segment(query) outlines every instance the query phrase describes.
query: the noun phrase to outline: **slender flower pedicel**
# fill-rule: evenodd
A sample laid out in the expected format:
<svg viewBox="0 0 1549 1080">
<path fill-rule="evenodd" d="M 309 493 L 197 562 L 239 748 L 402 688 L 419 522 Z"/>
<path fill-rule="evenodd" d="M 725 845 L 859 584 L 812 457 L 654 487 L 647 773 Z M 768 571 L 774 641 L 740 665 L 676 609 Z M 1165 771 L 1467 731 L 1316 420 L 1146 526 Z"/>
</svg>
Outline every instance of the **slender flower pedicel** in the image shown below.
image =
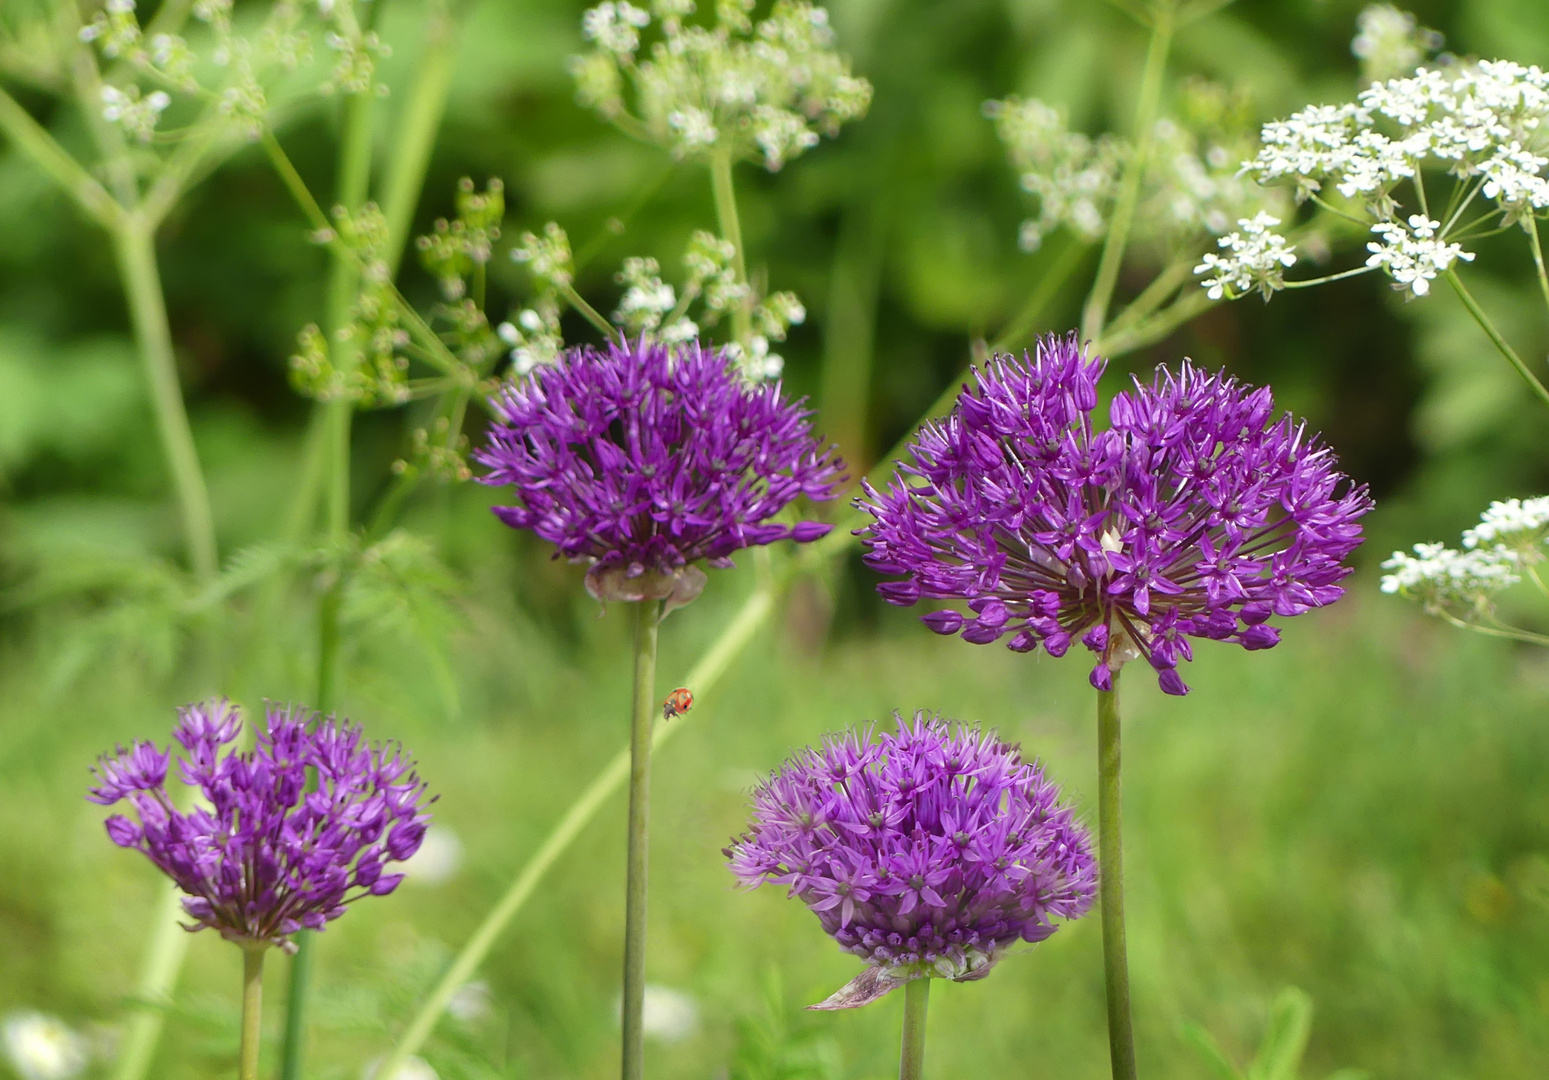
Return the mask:
<svg viewBox="0 0 1549 1080">
<path fill-rule="evenodd" d="M 869 730 L 828 737 L 820 748 L 802 750 L 754 792 L 752 827 L 725 850 L 732 871 L 746 887 L 780 883 L 808 906 L 840 947 L 869 961 L 866 970 L 815 1009 L 859 1008 L 902 986 L 908 987 L 902 1076 L 916 1076 L 923 1049 L 924 996 L 930 979 L 979 980 L 1018 942 L 1040 942 L 1056 931 L 1055 918 L 1074 919 L 1090 909 L 1097 884 L 1089 834 L 1038 764 L 1022 762 L 1019 749 L 986 732 L 919 713 L 910 721 L 897 717 L 897 730 L 873 740 Z"/>
<path fill-rule="evenodd" d="M 887 600 L 906 607 L 924 599 L 965 600 L 970 614 L 948 609 L 923 616 L 930 629 L 983 645 L 1006 637 L 1011 650 L 1062 656 L 1077 639 L 1096 657 L 1089 679 L 1098 692 L 1102 907 L 1114 1077 L 1135 1076 L 1122 904 L 1117 683 L 1122 664 L 1144 657 L 1170 695 L 1188 692 L 1177 665 L 1192 657 L 1191 637 L 1230 641 L 1252 650 L 1274 646 L 1280 638 L 1269 617 L 1297 615 L 1337 600 L 1349 569 L 1341 562 L 1360 542 L 1359 518 L 1372 506 L 1368 494 L 1338 470 L 1333 454 L 1288 415 L 1275 420 L 1271 393 L 1184 365 L 1114 397 L 1109 430 L 1095 431 L 1091 419 L 1104 360 L 1087 356 L 1072 337 L 1042 339 L 1031 358 L 998 357 L 977 372 L 947 419 L 923 427 L 898 478 L 884 493 L 867 485 L 860 505 L 876 519 L 862 531 L 870 567 L 905 578 L 878 587 Z"/>
<path fill-rule="evenodd" d="M 101 759 L 88 799 L 106 807 L 127 801 L 138 820 L 116 813 L 105 824 L 113 843 L 143 853 L 181 889 L 190 930 L 213 929 L 242 948 L 245 956 L 241 1062 L 241 1080 L 256 1078 L 262 963 L 268 947 L 291 948 L 291 937 L 304 928 L 320 930 L 359 898 L 391 894 L 404 876 L 388 870 L 416 853 L 426 833 L 425 787 L 397 747 L 372 747 L 355 727 L 296 708 L 270 708 L 251 752 L 227 751 L 242 727 L 238 709 L 224 700 L 182 708 L 174 737 L 184 750 L 177 777 L 200 794 L 200 806 L 181 812 L 166 788 L 172 753 L 145 741 Z"/>
<path fill-rule="evenodd" d="M 514 486 L 517 504 L 494 508 L 499 519 L 515 528 L 529 529 L 556 546 L 556 554 L 587 565 L 586 588 L 596 600 L 636 601 L 622 1023 L 624 1080 L 643 1076 L 643 1014 L 650 753 L 654 715 L 662 707 L 654 689 L 658 622 L 665 613 L 698 597 L 707 580 L 698 562 L 727 568 L 735 551 L 788 539 L 804 543 L 825 536 L 831 527 L 818 521 L 783 525 L 771 520 L 800 496 L 830 499 L 841 476 L 839 464 L 813 435 L 802 403 L 786 400 L 778 384 L 749 384 L 725 351 L 707 350 L 692 342 L 677 348 L 642 336 L 637 342 L 615 341 L 604 351 L 581 347 L 509 384 L 495 403 L 497 421 L 476 459 L 489 469 L 484 483 Z"/>
</svg>

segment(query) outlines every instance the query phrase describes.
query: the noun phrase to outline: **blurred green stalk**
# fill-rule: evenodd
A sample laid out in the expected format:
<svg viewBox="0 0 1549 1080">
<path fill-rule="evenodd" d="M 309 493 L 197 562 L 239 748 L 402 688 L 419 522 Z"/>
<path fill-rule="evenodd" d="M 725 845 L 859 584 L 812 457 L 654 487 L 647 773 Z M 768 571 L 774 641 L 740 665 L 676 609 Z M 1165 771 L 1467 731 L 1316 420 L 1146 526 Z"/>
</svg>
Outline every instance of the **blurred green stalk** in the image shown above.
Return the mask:
<svg viewBox="0 0 1549 1080">
<path fill-rule="evenodd" d="M 1114 671 L 1112 691 L 1098 691 L 1098 734 L 1100 901 L 1109 1038 L 1113 1080 L 1135 1080 L 1136 1073 L 1124 920 L 1121 811 L 1121 724 L 1118 702 L 1119 671 Z"/>
<path fill-rule="evenodd" d="M 725 152 L 712 156 L 710 167 L 715 208 L 722 237 L 733 245 L 734 251 L 733 267 L 739 284 L 749 291 L 732 311 L 733 337 L 743 350 L 745 361 L 751 358 L 751 313 L 752 295 L 746 268 L 746 259 L 735 195 L 731 158 Z"/>
<path fill-rule="evenodd" d="M 239 1068 L 239 1080 L 258 1080 L 261 1037 L 262 974 L 267 944 L 248 944 L 243 946 L 244 963 Z"/>
<path fill-rule="evenodd" d="M 927 976 L 915 979 L 906 984 L 899 1074 L 900 1080 L 923 1080 L 926 1024 L 931 978 Z"/>
<path fill-rule="evenodd" d="M 1536 376 L 1506 340 L 1463 284 L 1454 267 L 1444 272 L 1447 280 L 1469 313 L 1484 331 L 1492 343 L 1522 378 L 1543 404 L 1549 405 L 1549 390 Z"/>
<path fill-rule="evenodd" d="M 656 699 L 654 694 L 658 635 L 663 603 L 658 600 L 641 600 L 634 605 L 633 664 L 627 845 L 626 901 L 622 1013 L 622 1080 L 644 1080 L 643 1007 L 647 929 L 650 764 Z"/>
<path fill-rule="evenodd" d="M 1126 165 L 1092 288 L 1082 314 L 1081 339 L 1091 342 L 1101 334 L 1116 285 L 1150 155 L 1163 80 L 1174 27 L 1174 0 L 1161 0 L 1151 8 L 1151 31 L 1134 121 L 1135 139 L 1133 155 Z"/>
</svg>

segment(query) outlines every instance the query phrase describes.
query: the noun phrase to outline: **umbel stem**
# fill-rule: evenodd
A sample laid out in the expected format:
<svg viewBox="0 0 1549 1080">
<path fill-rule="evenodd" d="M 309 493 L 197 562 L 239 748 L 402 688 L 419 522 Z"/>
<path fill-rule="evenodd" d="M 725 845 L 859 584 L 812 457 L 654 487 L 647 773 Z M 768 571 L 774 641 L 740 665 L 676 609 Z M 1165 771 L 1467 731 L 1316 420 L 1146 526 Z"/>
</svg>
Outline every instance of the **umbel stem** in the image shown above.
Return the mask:
<svg viewBox="0 0 1549 1080">
<path fill-rule="evenodd" d="M 926 1022 L 931 979 L 925 977 L 912 980 L 905 987 L 904 1018 L 899 1076 L 901 1080 L 922 1080 L 923 1076 Z"/>
<path fill-rule="evenodd" d="M 631 723 L 625 929 L 622 1014 L 622 1080 L 643 1080 L 643 1007 L 646 943 L 650 757 L 656 700 L 654 690 L 658 629 L 661 613 L 661 601 L 645 599 L 635 604 L 634 661 Z"/>
<path fill-rule="evenodd" d="M 261 1018 L 262 972 L 267 945 L 249 944 L 243 946 L 244 963 L 239 1068 L 239 1080 L 257 1080 L 259 1073 L 259 1061 Z"/>
<path fill-rule="evenodd" d="M 1136 1074 L 1124 917 L 1121 819 L 1120 744 L 1121 724 L 1118 703 L 1119 672 L 1114 671 L 1112 691 L 1098 691 L 1099 818 L 1100 900 L 1107 1010 L 1113 1080 L 1135 1080 Z"/>
</svg>

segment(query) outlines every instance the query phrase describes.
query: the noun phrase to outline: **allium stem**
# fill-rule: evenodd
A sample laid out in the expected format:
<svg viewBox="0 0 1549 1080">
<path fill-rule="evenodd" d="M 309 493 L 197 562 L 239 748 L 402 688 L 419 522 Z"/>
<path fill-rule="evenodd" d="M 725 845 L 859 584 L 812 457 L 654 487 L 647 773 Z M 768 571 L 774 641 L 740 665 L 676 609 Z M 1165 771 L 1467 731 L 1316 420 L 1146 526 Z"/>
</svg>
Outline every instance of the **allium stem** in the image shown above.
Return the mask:
<svg viewBox="0 0 1549 1080">
<path fill-rule="evenodd" d="M 1549 406 L 1549 390 L 1535 375 L 1500 333 L 1469 291 L 1464 286 L 1455 269 L 1449 268 L 1446 272 L 1446 278 L 1470 314 L 1480 326 L 1500 353 L 1507 359 L 1544 405 Z"/>
<path fill-rule="evenodd" d="M 488 914 L 442 976 L 380 1068 L 378 1076 L 391 1076 L 426 1042 L 457 990 L 472 977 L 512 919 L 520 912 L 550 869 L 612 795 L 624 784 L 629 774 L 630 755 L 628 749 L 618 752 L 574 802 L 519 871 L 507 892 Z M 694 690 L 701 703 L 691 712 L 656 730 L 653 740 L 653 751 L 706 715 L 704 699 L 769 618 L 774 608 L 774 589 L 761 586 L 749 596 L 715 643 L 681 681 Z"/>
<path fill-rule="evenodd" d="M 635 603 L 633 691 L 632 695 L 627 852 L 626 907 L 623 980 L 622 1027 L 622 1080 L 643 1080 L 643 1007 L 646 946 L 650 757 L 654 716 L 657 705 L 654 692 L 658 631 L 662 602 L 649 599 Z"/>
<path fill-rule="evenodd" d="M 1120 736 L 1121 724 L 1118 702 L 1119 672 L 1114 671 L 1112 691 L 1098 691 L 1099 816 L 1100 901 L 1107 1009 L 1113 1080 L 1136 1080 L 1123 904 L 1123 881 L 1121 825 Z"/>
<path fill-rule="evenodd" d="M 931 977 L 913 979 L 905 987 L 904 1015 L 899 1080 L 922 1080 L 924 1073 L 925 1034 Z"/>
<path fill-rule="evenodd" d="M 259 1061 L 261 1022 L 262 976 L 266 945 L 249 944 L 243 947 L 244 960 L 239 1069 L 239 1080 L 257 1080 L 259 1073 Z"/>
<path fill-rule="evenodd" d="M 712 186 L 717 217 L 722 237 L 734 246 L 733 265 L 739 285 L 748 286 L 745 252 L 736 203 L 731 158 L 725 154 L 718 154 L 711 158 Z M 752 334 L 751 319 L 751 292 L 732 310 L 732 326 L 735 339 L 748 356 Z"/>
<path fill-rule="evenodd" d="M 1093 286 L 1083 310 L 1080 338 L 1091 342 L 1101 334 L 1121 267 L 1145 172 L 1148 167 L 1163 78 L 1174 27 L 1174 13 L 1171 0 L 1152 6 L 1152 30 L 1142 75 L 1134 122 L 1134 151 L 1124 171 Z"/>
</svg>

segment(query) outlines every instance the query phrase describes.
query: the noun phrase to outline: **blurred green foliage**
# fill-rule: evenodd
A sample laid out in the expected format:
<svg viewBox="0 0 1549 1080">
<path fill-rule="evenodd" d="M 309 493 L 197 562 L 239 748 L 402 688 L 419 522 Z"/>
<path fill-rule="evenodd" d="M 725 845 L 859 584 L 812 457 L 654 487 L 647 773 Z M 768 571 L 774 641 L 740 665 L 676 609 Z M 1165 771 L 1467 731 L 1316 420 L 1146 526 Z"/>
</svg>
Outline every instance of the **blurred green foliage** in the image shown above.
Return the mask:
<svg viewBox="0 0 1549 1080">
<path fill-rule="evenodd" d="M 1279 401 L 1321 430 L 1381 502 L 1349 600 L 1288 627 L 1286 644 L 1266 655 L 1203 647 L 1187 701 L 1165 700 L 1138 675 L 1127 689 L 1131 931 L 1142 1071 L 1157 1078 L 1210 1076 L 1201 1029 L 1224 1067 L 1271 1080 L 1360 1068 L 1375 1077 L 1525 1077 L 1549 1073 L 1549 668 L 1541 656 L 1457 634 L 1375 591 L 1374 563 L 1395 545 L 1458 533 L 1490 499 L 1549 489 L 1537 409 L 1450 295 L 1405 305 L 1374 278 L 1220 307 L 1118 365 L 1110 380 L 1184 355 L 1275 386 Z M 0 1009 L 44 1008 L 111 1041 L 140 959 L 156 884 L 151 869 L 107 844 L 84 792 L 87 763 L 118 740 L 166 737 L 175 704 L 221 689 L 252 706 L 313 691 L 315 590 L 328 561 L 274 543 L 295 477 L 307 407 L 287 386 L 296 330 L 324 317 L 326 260 L 262 154 L 247 149 L 196 188 L 161 232 L 160 250 L 182 376 L 216 512 L 238 627 L 215 653 L 188 648 L 215 608 L 179 566 L 177 526 L 108 245 L 12 148 L 0 143 L 0 905 Z M 751 271 L 802 295 L 812 315 L 784 346 L 789 385 L 820 397 L 821 423 L 866 417 L 854 443 L 869 458 L 893 443 L 966 364 L 971 339 L 996 336 L 1060 253 L 1016 251 L 1024 202 L 980 104 L 1014 92 L 1059 102 L 1085 131 L 1125 128 L 1146 39 L 1119 10 L 1087 0 L 833 0 L 839 42 L 877 89 L 869 117 L 777 174 L 737 171 Z M 452 881 L 362 908 L 321 937 L 315 1076 L 358 1077 L 624 730 L 626 617 L 586 601 L 574 570 L 491 520 L 485 489 L 428 487 L 407 507 L 406 530 L 373 539 L 345 600 L 343 711 L 414 748 L 467 857 Z M 921 706 L 994 725 L 1042 757 L 1086 807 L 1095 794 L 1091 705 L 1080 668 L 941 641 L 877 602 L 859 565 L 796 592 L 784 617 L 701 705 L 709 721 L 658 764 L 651 980 L 693 994 L 704 1012 L 697 1036 L 651 1048 L 653 1074 L 760 1080 L 887 1076 L 897 1056 L 898 1002 L 833 1017 L 801 1012 L 854 973 L 805 912 L 777 893 L 736 894 L 717 851 L 742 822 L 748 783 L 821 732 Z M 415 227 L 450 213 L 458 176 L 506 181 L 507 240 L 556 218 L 587 256 L 577 288 L 608 311 L 625 254 L 675 261 L 691 231 L 714 225 L 708 175 L 627 140 L 576 105 L 564 59 L 579 48 L 579 3 L 479 0 L 460 7 L 459 61 Z M 485 966 L 490 1007 L 444 1024 L 425 1053 L 444 1078 L 608 1076 L 613 1068 L 623 805 L 587 831 Z M 977 983 L 939 992 L 927 1051 L 933 1076 L 1106 1075 L 1098 926 L 1089 918 Z M 1341 0 L 1240 0 L 1180 35 L 1174 68 L 1245 91 L 1257 119 L 1350 94 L 1357 67 L 1347 48 L 1360 4 Z M 206 933 L 196 938 L 154 1075 L 171 1080 L 229 1074 L 235 1045 L 230 949 Z M 1549 13 L 1531 0 L 1414 4 L 1457 52 L 1549 64 Z M 1526 356 L 1549 350 L 1527 265 L 1505 246 L 1483 250 L 1471 286 Z M 666 624 L 662 684 L 688 669 L 750 585 L 748 571 L 718 575 L 703 600 Z M 357 515 L 387 484 L 413 411 L 362 415 L 354 442 Z M 289 116 L 284 143 L 315 191 L 330 191 L 339 121 L 321 104 Z M 382 131 L 390 130 L 419 48 L 417 3 L 377 0 L 390 43 Z M 11 57 L 0 79 L 68 142 L 83 126 Z M 1073 326 L 1090 264 L 1042 318 L 1041 329 Z M 493 294 L 517 302 L 526 282 L 502 249 L 490 268 Z M 824 380 L 852 351 L 876 354 L 855 392 Z M 408 266 L 402 288 L 428 309 L 437 283 Z M 276 591 L 265 568 L 283 562 L 299 582 Z M 1298 1074 L 1276 1064 L 1305 1038 Z M 1317 1003 L 1309 1021 L 1287 984 Z"/>
</svg>

